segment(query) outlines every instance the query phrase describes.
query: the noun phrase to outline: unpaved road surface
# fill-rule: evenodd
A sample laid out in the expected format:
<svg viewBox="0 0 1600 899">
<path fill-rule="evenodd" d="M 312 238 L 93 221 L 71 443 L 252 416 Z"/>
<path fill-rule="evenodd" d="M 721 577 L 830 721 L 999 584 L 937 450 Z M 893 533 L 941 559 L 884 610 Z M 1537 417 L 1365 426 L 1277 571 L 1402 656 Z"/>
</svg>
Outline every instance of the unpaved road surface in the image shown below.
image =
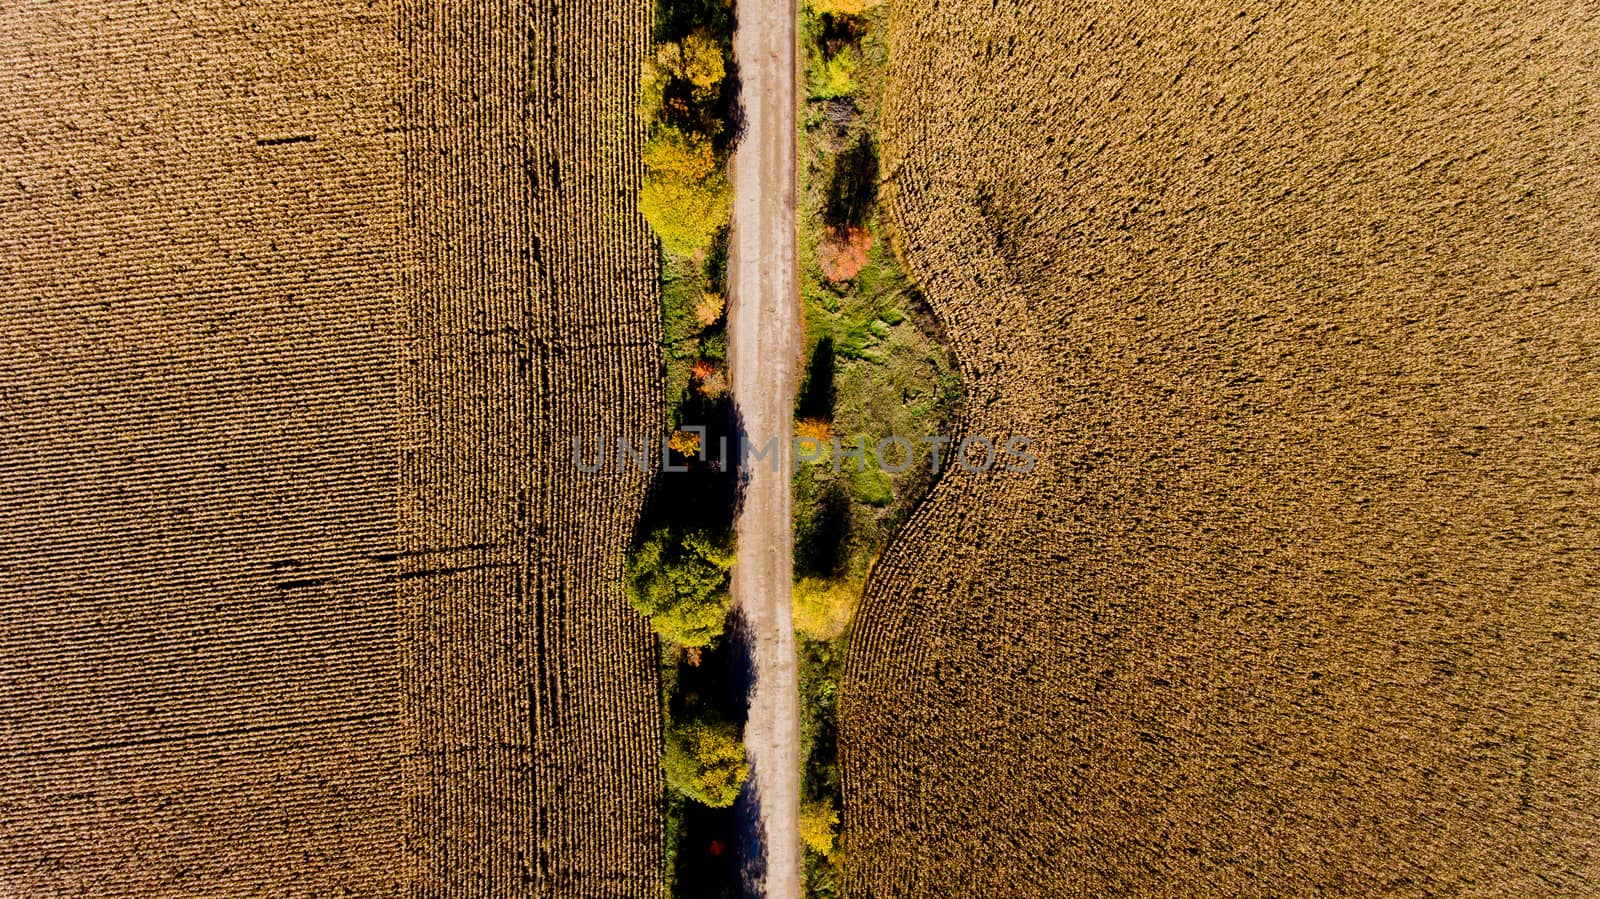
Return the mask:
<svg viewBox="0 0 1600 899">
<path fill-rule="evenodd" d="M 734 41 L 745 114 L 744 131 L 732 162 L 735 195 L 730 256 L 730 365 L 734 403 L 744 439 L 759 448 L 774 440 L 786 446 L 792 433 L 796 367 L 801 345 L 796 269 L 796 9 L 794 0 L 749 0 L 738 5 L 739 24 Z M 800 893 L 798 688 L 790 608 L 792 575 L 791 484 L 786 451 L 780 464 L 770 458 L 747 465 L 743 505 L 736 524 L 740 553 L 730 589 L 741 616 L 753 677 L 745 739 L 752 770 L 751 785 L 741 800 L 758 833 L 745 850 L 745 893 L 775 899 L 794 899 Z"/>
</svg>

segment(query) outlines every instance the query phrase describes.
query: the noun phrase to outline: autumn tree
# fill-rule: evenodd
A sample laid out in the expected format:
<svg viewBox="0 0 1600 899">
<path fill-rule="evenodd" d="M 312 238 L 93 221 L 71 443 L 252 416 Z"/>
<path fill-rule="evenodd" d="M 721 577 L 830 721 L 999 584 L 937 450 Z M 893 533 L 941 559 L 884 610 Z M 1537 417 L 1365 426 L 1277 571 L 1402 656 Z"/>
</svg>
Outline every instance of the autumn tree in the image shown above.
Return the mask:
<svg viewBox="0 0 1600 899">
<path fill-rule="evenodd" d="M 666 735 L 663 754 L 663 769 L 668 786 L 696 801 L 713 808 L 725 808 L 733 804 L 749 773 L 744 747 L 733 725 L 713 720 L 699 720 L 671 726 Z"/>
<path fill-rule="evenodd" d="M 696 320 L 701 326 L 709 328 L 717 323 L 724 314 L 726 302 L 724 296 L 710 291 L 703 293 L 701 300 L 696 304 L 694 312 Z"/>
<path fill-rule="evenodd" d="M 626 574 L 628 597 L 632 606 L 649 619 L 652 627 L 662 638 L 682 647 L 702 647 L 710 645 L 724 630 L 728 604 L 727 585 L 734 554 L 730 542 L 703 531 L 691 531 L 680 534 L 664 526 L 651 533 L 629 559 Z"/>
<path fill-rule="evenodd" d="M 799 834 L 803 845 L 814 852 L 830 860 L 835 858 L 837 851 L 837 830 L 840 820 L 838 812 L 825 800 L 807 802 L 801 806 L 799 821 Z"/>
<path fill-rule="evenodd" d="M 867 229 L 858 225 L 844 225 L 830 229 L 826 237 L 818 244 L 818 260 L 825 277 L 832 283 L 839 283 L 855 277 L 867 263 L 869 251 L 873 243 L 872 235 Z"/>
<path fill-rule="evenodd" d="M 715 363 L 706 359 L 700 359 L 692 366 L 690 372 L 691 382 L 699 394 L 709 399 L 717 399 L 727 394 L 728 386 L 724 373 Z"/>
<path fill-rule="evenodd" d="M 647 169 L 657 177 L 688 181 L 699 181 L 716 175 L 723 166 L 710 138 L 705 135 L 670 124 L 659 124 L 652 132 L 643 149 L 642 158 Z"/>
<path fill-rule="evenodd" d="M 832 423 L 826 418 L 813 416 L 800 419 L 796 424 L 796 432 L 797 436 L 821 443 L 827 443 L 832 440 Z"/>
<path fill-rule="evenodd" d="M 639 196 L 639 207 L 648 224 L 669 251 L 682 256 L 693 256 L 705 251 L 728 223 L 731 215 L 731 191 L 724 169 L 725 162 L 708 136 L 671 124 L 658 124 L 644 147 L 643 158 L 647 171 Z"/>
<path fill-rule="evenodd" d="M 651 129 L 642 156 L 647 171 L 639 193 L 639 210 L 669 253 L 691 257 L 704 253 L 727 224 L 731 213 L 731 192 L 725 173 L 725 155 L 715 144 L 722 127 L 717 108 L 726 71 L 723 47 L 703 32 L 692 33 L 679 41 L 660 44 L 646 66 L 641 85 L 640 113 Z"/>
<path fill-rule="evenodd" d="M 653 57 L 646 61 L 641 80 L 640 115 L 647 121 L 692 119 L 719 100 L 722 82 L 727 74 L 722 46 L 704 32 L 695 32 L 678 41 L 659 44 Z M 705 130 L 721 127 L 697 122 Z"/>
<path fill-rule="evenodd" d="M 696 181 L 648 172 L 639 193 L 639 208 L 646 221 L 668 251 L 680 256 L 695 257 L 709 249 L 719 232 L 728 225 L 731 217 L 731 191 L 725 175 L 720 172 L 706 179 Z"/>
<path fill-rule="evenodd" d="M 702 435 L 697 431 L 677 430 L 669 436 L 669 447 L 672 451 L 685 458 L 697 456 L 701 452 L 702 442 Z"/>
</svg>

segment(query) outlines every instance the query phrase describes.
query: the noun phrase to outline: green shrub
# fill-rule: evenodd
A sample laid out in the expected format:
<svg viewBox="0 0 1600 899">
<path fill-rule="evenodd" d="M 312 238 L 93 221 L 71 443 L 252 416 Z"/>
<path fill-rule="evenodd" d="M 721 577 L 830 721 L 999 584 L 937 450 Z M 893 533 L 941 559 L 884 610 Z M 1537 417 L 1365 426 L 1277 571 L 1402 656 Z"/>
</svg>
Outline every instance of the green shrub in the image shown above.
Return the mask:
<svg viewBox="0 0 1600 899">
<path fill-rule="evenodd" d="M 827 59 L 817 56 L 808 67 L 807 78 L 807 90 L 810 98 L 821 100 L 841 98 L 855 94 L 860 87 L 856 79 L 857 59 L 854 53 L 846 51 Z"/>
<path fill-rule="evenodd" d="M 749 773 L 744 747 L 732 725 L 713 721 L 696 721 L 672 726 L 667 732 L 663 752 L 663 769 L 669 787 L 709 807 L 724 808 L 733 804 Z"/>
<path fill-rule="evenodd" d="M 852 492 L 857 500 L 867 505 L 883 508 L 893 502 L 894 496 L 892 482 L 886 473 L 874 467 L 869 467 L 861 470 L 852 472 L 851 476 Z"/>
<path fill-rule="evenodd" d="M 725 363 L 728 355 L 727 337 L 725 331 L 719 329 L 707 335 L 702 343 L 701 353 L 704 358 L 720 363 Z"/>
<path fill-rule="evenodd" d="M 627 593 L 632 606 L 649 619 L 652 627 L 662 638 L 682 647 L 706 647 L 723 633 L 728 602 L 726 588 L 734 554 L 727 541 L 697 530 L 677 536 L 670 528 L 661 528 L 652 533 L 631 556 L 627 568 Z"/>
</svg>

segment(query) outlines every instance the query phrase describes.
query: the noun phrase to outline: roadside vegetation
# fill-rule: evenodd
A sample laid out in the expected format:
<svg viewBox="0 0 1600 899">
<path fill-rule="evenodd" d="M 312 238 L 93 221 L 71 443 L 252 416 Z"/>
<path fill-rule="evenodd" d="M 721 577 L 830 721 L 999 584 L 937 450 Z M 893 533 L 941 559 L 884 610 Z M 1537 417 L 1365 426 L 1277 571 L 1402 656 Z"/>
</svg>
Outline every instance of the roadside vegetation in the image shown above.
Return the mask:
<svg viewBox="0 0 1600 899">
<path fill-rule="evenodd" d="M 735 896 L 738 880 L 731 807 L 749 774 L 741 736 L 743 711 L 736 661 L 727 648 L 728 583 L 735 552 L 732 524 L 736 484 L 722 461 L 732 419 L 728 393 L 725 280 L 731 193 L 726 171 L 732 137 L 731 118 L 735 89 L 730 80 L 732 11 L 724 0 L 659 0 L 652 49 L 641 76 L 638 113 L 647 129 L 638 209 L 659 241 L 663 331 L 663 382 L 668 402 L 665 460 L 674 468 L 658 475 L 626 565 L 628 600 L 659 636 L 663 730 L 662 765 L 665 782 L 666 861 L 664 895 Z"/>
<path fill-rule="evenodd" d="M 705 413 L 726 395 L 725 282 L 728 226 L 731 215 L 731 191 L 727 178 L 727 162 L 732 140 L 731 115 L 736 93 L 730 80 L 732 11 L 723 0 L 661 0 L 657 7 L 656 45 L 642 73 L 638 113 L 648 128 L 643 157 L 645 172 L 638 199 L 639 209 L 660 242 L 667 372 L 666 384 L 673 425 L 692 424 L 697 413 Z"/>
<path fill-rule="evenodd" d="M 806 442 L 795 478 L 796 576 L 793 611 L 799 642 L 803 771 L 801 825 L 808 896 L 843 896 L 840 783 L 837 764 L 838 691 L 854 612 L 873 560 L 934 481 L 931 453 L 923 438 L 948 433 L 960 400 L 959 378 L 936 321 L 900 266 L 878 215 L 875 126 L 886 61 L 887 5 L 870 0 L 812 0 L 802 11 L 806 98 L 801 126 L 801 259 L 807 362 L 796 410 L 796 434 Z M 658 478 L 627 565 L 628 599 L 660 636 L 669 895 L 732 896 L 739 885 L 731 807 L 748 774 L 742 742 L 741 662 L 727 651 L 728 576 L 733 560 L 733 474 L 717 463 L 732 420 L 728 397 L 725 276 L 731 197 L 725 169 L 732 135 L 731 9 L 719 0 L 664 0 L 658 8 L 655 49 L 641 79 L 639 113 L 648 127 L 639 209 L 660 241 L 670 461 L 686 470 Z M 872 450 L 889 437 L 903 438 L 881 465 Z"/>
<path fill-rule="evenodd" d="M 837 748 L 837 702 L 852 619 L 873 561 L 933 483 L 932 449 L 923 439 L 949 434 L 961 401 L 959 373 L 931 311 L 900 266 L 877 207 L 878 165 L 876 126 L 887 59 L 888 6 L 880 0 L 812 0 L 802 9 L 801 34 L 805 56 L 805 102 L 800 127 L 800 252 L 808 360 L 795 414 L 802 458 L 794 479 L 796 566 L 793 605 L 798 647 L 803 757 L 801 833 L 808 897 L 842 897 L 845 859 L 839 837 L 842 810 Z M 887 446 L 882 465 L 874 451 L 890 436 L 908 441 Z"/>
</svg>

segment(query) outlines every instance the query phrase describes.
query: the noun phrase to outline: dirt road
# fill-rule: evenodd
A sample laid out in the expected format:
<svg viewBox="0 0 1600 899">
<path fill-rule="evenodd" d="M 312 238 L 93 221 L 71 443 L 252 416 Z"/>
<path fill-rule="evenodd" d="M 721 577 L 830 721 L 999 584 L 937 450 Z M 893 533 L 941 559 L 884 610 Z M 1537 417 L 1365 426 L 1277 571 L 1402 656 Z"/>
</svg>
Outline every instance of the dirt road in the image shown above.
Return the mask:
<svg viewBox="0 0 1600 899">
<path fill-rule="evenodd" d="M 801 346 L 796 269 L 796 8 L 794 0 L 746 0 L 738 5 L 739 26 L 733 43 L 742 87 L 744 130 L 733 159 L 735 201 L 729 266 L 730 304 L 729 334 L 732 393 L 744 438 L 759 448 L 774 440 L 786 446 L 792 432 L 796 366 Z M 786 451 L 778 465 L 771 458 L 747 466 L 743 506 L 737 522 L 740 557 L 732 578 L 732 597 L 742 617 L 753 677 L 745 739 L 752 769 L 751 786 L 741 800 L 758 833 L 744 854 L 746 895 L 794 899 L 800 892 L 798 688 L 790 608 L 792 576 L 791 484 Z"/>
</svg>

